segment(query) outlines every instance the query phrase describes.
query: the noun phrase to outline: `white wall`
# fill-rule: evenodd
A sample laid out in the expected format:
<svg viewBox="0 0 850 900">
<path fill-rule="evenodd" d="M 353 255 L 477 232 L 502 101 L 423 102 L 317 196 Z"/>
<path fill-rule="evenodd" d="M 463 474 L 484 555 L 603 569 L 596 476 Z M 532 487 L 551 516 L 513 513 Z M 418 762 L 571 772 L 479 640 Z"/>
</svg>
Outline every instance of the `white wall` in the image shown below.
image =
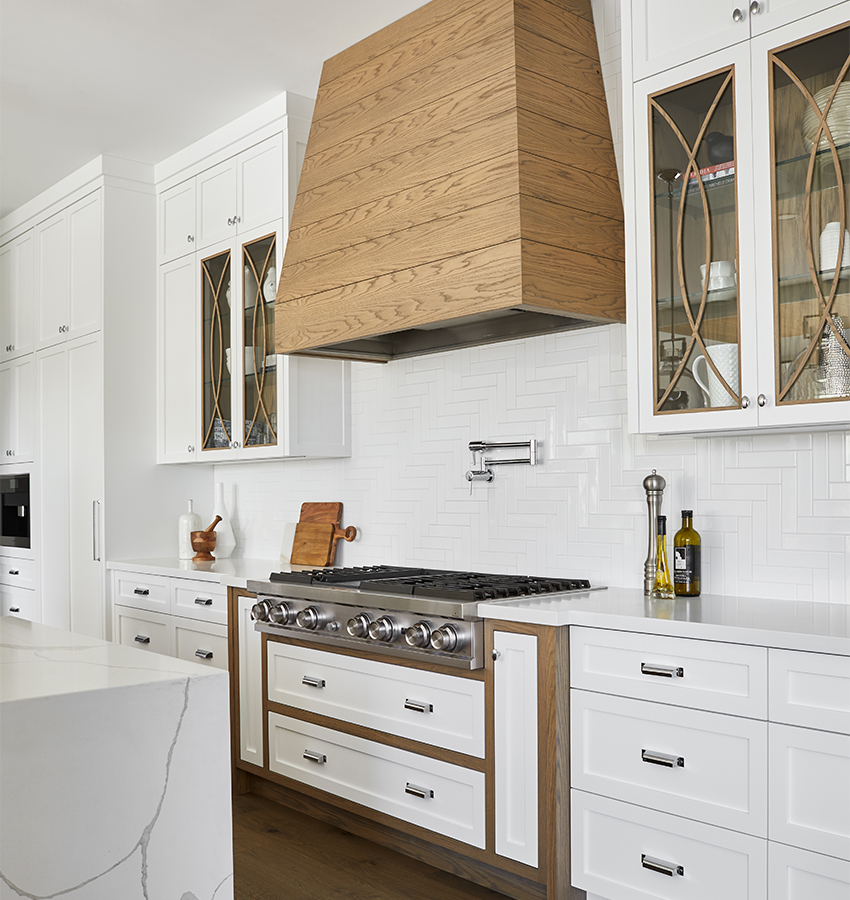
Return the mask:
<svg viewBox="0 0 850 900">
<path fill-rule="evenodd" d="M 629 436 L 627 429 L 625 326 L 615 325 L 427 356 L 380 365 L 353 364 L 353 454 L 351 459 L 219 465 L 214 480 L 232 484 L 233 517 L 240 556 L 277 559 L 286 522 L 296 522 L 303 501 L 343 501 L 343 525 L 354 524 L 362 532 L 353 544 L 340 543 L 337 564 L 424 564 L 484 571 L 587 577 L 599 584 L 641 587 L 648 532 L 643 478 L 655 467 L 668 481 L 663 510 L 676 531 L 681 507 L 693 507 L 704 549 L 703 591 L 850 603 L 850 432 L 715 438 Z M 477 484 L 470 498 L 464 475 L 471 465 L 468 441 L 533 438 L 542 441 L 542 462 L 537 466 L 499 467 L 492 485 Z"/>
</svg>

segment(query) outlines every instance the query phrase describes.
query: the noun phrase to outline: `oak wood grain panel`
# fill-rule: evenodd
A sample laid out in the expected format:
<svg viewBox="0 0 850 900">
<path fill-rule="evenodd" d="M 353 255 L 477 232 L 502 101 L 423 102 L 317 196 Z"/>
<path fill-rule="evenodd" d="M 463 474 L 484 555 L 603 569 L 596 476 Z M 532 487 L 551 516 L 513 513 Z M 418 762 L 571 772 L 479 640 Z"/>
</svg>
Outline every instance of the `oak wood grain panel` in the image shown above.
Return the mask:
<svg viewBox="0 0 850 900">
<path fill-rule="evenodd" d="M 582 169 L 555 163 L 550 160 L 520 152 L 519 158 L 521 193 L 550 200 L 572 208 L 593 212 L 608 219 L 621 223 L 625 220 L 618 180 L 606 180 L 588 173 Z"/>
<path fill-rule="evenodd" d="M 309 188 L 301 178 L 292 219 L 292 228 L 297 230 L 305 225 L 401 192 L 439 177 L 449 176 L 460 170 L 516 150 L 516 115 L 514 110 L 509 110 L 484 122 L 476 122 L 448 133 L 392 157 L 379 159 L 367 167 L 338 176 L 334 181 Z"/>
<path fill-rule="evenodd" d="M 611 138 L 589 133 L 560 122 L 520 109 L 517 113 L 517 143 L 521 152 L 540 157 L 561 165 L 579 168 L 601 181 L 612 181 L 619 187 L 618 174 Z"/>
<path fill-rule="evenodd" d="M 574 45 L 585 47 L 584 55 L 598 59 L 598 47 L 589 0 L 577 0 L 573 3 L 560 0 L 515 0 L 515 16 L 518 27 L 555 40 L 560 41 L 562 35 L 570 32 L 570 50 Z M 585 11 L 585 15 L 576 14 L 572 7 Z"/>
<path fill-rule="evenodd" d="M 471 8 L 482 5 L 482 0 L 434 0 L 390 24 L 330 58 L 324 64 L 321 79 L 322 83 L 329 82 L 385 53 L 388 46 L 394 46 L 406 40 L 412 40 L 422 33 Z"/>
<path fill-rule="evenodd" d="M 401 658 L 392 658 L 391 663 L 387 656 L 365 649 L 354 652 L 348 648 L 334 646 L 330 644 L 321 644 L 322 652 L 334 653 L 359 659 L 367 659 L 395 666 L 407 667 L 477 680 L 485 680 L 484 669 L 471 670 L 461 669 L 435 663 Z M 314 650 L 318 647 L 316 642 L 281 636 L 268 636 L 269 641 L 273 642 L 303 647 Z"/>
<path fill-rule="evenodd" d="M 525 239 L 583 253 L 624 262 L 625 253 L 623 223 L 601 216 L 545 200 L 535 196 L 523 196 L 521 202 L 522 235 Z"/>
<path fill-rule="evenodd" d="M 298 789 L 289 790 L 281 784 L 283 780 L 280 775 L 273 778 L 251 778 L 251 791 L 259 796 L 274 800 L 282 805 L 305 813 L 337 827 L 395 850 L 478 884 L 519 900 L 546 900 L 543 888 L 520 876 L 500 869 L 489 860 L 471 859 L 467 854 L 435 844 L 425 839 L 394 828 L 389 824 L 378 823 L 355 812 L 340 809 L 335 802 L 302 793 Z"/>
<path fill-rule="evenodd" d="M 605 100 L 604 86 L 600 64 L 597 55 L 586 55 L 587 49 L 583 37 L 569 30 L 560 32 L 552 39 L 517 27 L 515 34 L 516 66 L 537 73 L 566 87 L 594 95 L 601 101 Z"/>
<path fill-rule="evenodd" d="M 294 266 L 307 259 L 333 251 L 346 243 L 357 244 L 441 218 L 458 214 L 469 208 L 515 194 L 519 179 L 517 154 L 512 152 L 413 186 L 400 192 L 351 209 L 344 210 L 327 218 L 290 231 L 286 252 L 286 264 Z"/>
<path fill-rule="evenodd" d="M 342 720 L 336 719 L 304 709 L 270 701 L 269 708 L 273 712 L 378 743 L 426 756 L 477 771 L 485 771 L 485 763 L 482 759 L 465 754 Z"/>
<path fill-rule="evenodd" d="M 525 305 L 551 311 L 566 307 L 577 317 L 593 321 L 625 321 L 625 285 L 623 264 L 612 260 L 529 241 L 523 241 L 523 297 Z"/>
<path fill-rule="evenodd" d="M 521 292 L 520 241 L 513 241 L 373 279 L 276 305 L 275 328 L 277 352 L 284 353 L 428 324 L 436 319 L 447 320 L 504 308 L 512 297 L 519 303 Z"/>
<path fill-rule="evenodd" d="M 517 69 L 516 74 L 517 103 L 520 108 L 555 120 L 562 123 L 568 118 L 571 127 L 610 139 L 611 135 L 610 126 L 606 105 L 596 97 L 576 89 L 563 86 L 552 80 L 524 69 Z"/>
<path fill-rule="evenodd" d="M 227 592 L 227 633 L 230 707 L 231 766 L 232 792 L 236 794 L 246 793 L 248 786 L 243 774 L 238 767 L 240 760 L 240 705 L 239 688 L 238 615 L 238 596 L 254 596 L 245 590 L 241 592 L 231 586 Z"/>
<path fill-rule="evenodd" d="M 300 178 L 300 185 L 306 191 L 372 165 L 377 161 L 398 155 L 470 126 L 475 126 L 489 134 L 493 117 L 512 111 L 515 107 L 515 82 L 513 70 L 505 69 L 482 82 L 466 86 L 446 96 L 339 142 L 314 152 L 309 143 Z"/>
<path fill-rule="evenodd" d="M 492 245 L 520 239 L 520 206 L 517 194 L 417 226 L 385 235 L 366 242 L 348 245 L 335 251 L 294 264 L 285 258 L 276 301 L 283 304 L 305 294 L 316 294 L 348 284 L 372 279 Z"/>
<path fill-rule="evenodd" d="M 512 39 L 513 25 L 513 0 L 499 0 L 493 3 L 481 3 L 437 25 L 423 34 L 390 47 L 386 52 L 331 82 L 322 81 L 320 85 L 321 107 L 318 111 L 320 118 L 314 116 L 310 136 L 312 142 L 327 129 L 329 118 L 341 125 L 351 116 L 340 118 L 339 114 L 346 110 L 375 110 L 366 120 L 370 127 L 382 120 L 394 117 L 401 109 L 388 114 L 387 108 L 375 109 L 374 98 L 379 97 L 382 104 L 404 103 L 403 109 L 415 108 L 478 79 L 469 68 L 470 60 L 496 71 L 486 54 L 494 49 L 493 38 L 498 42 Z M 414 96 L 403 94 L 409 86 L 417 90 Z"/>
</svg>

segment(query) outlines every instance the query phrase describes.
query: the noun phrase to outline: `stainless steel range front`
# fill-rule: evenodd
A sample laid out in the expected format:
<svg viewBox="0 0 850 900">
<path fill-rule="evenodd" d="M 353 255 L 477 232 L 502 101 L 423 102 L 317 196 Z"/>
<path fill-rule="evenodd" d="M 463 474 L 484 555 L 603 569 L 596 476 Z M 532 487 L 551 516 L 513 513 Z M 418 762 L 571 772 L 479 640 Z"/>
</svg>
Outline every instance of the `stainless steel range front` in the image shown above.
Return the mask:
<svg viewBox="0 0 850 900">
<path fill-rule="evenodd" d="M 253 611 L 257 631 L 371 651 L 393 657 L 416 658 L 454 667 L 472 669 L 483 667 L 483 621 L 477 611 L 480 602 L 539 595 L 553 596 L 594 591 L 588 580 L 537 578 L 525 576 L 496 575 L 377 565 L 365 567 L 319 569 L 272 573 L 269 582 L 248 582 L 247 588 L 258 595 Z"/>
</svg>

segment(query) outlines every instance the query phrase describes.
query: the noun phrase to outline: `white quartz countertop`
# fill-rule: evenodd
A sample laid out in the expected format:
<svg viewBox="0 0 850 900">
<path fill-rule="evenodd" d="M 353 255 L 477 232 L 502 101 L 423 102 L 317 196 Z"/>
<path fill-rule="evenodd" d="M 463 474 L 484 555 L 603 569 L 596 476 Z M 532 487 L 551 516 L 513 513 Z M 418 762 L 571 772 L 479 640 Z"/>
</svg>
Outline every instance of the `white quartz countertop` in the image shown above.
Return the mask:
<svg viewBox="0 0 850 900">
<path fill-rule="evenodd" d="M 49 627 L 11 616 L 0 617 L 0 703 L 115 688 L 120 688 L 201 677 L 222 676 L 222 671 L 197 664 Z"/>
<path fill-rule="evenodd" d="M 581 625 L 627 631 L 669 635 L 845 655 L 850 656 L 850 605 L 803 601 L 743 598 L 724 595 L 708 595 L 664 601 L 652 601 L 645 597 L 641 589 L 610 588 L 549 600 L 545 596 L 480 603 L 478 610 L 483 617 L 527 624 L 554 625 Z"/>
<path fill-rule="evenodd" d="M 219 583 L 228 587 L 245 588 L 248 580 L 268 581 L 271 573 L 289 569 L 289 565 L 279 560 L 266 560 L 241 558 L 217 559 L 209 562 L 186 560 L 175 558 L 146 559 L 107 561 L 107 569 L 153 575 L 191 578 Z"/>
</svg>

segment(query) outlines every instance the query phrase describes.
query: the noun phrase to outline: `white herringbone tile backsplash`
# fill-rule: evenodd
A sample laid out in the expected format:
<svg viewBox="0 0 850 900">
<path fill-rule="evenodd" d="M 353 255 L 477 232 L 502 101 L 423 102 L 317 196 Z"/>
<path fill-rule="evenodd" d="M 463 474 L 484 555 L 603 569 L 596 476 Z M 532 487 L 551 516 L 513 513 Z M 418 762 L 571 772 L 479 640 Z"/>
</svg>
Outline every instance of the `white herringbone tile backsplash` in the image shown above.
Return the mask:
<svg viewBox="0 0 850 900">
<path fill-rule="evenodd" d="M 640 587 L 647 548 L 647 516 L 642 480 L 654 468 L 668 480 L 663 509 L 674 533 L 681 508 L 694 508 L 695 524 L 703 539 L 703 588 L 704 592 L 850 603 L 850 432 L 706 438 L 635 436 L 628 434 L 624 325 L 615 325 L 461 350 L 380 365 L 352 364 L 353 453 L 351 459 L 270 462 L 216 466 L 215 479 L 233 485 L 229 490 L 240 556 L 277 559 L 286 523 L 296 522 L 303 501 L 343 501 L 343 524 L 359 527 L 357 541 L 339 544 L 337 564 L 419 564 L 484 571 L 587 577 L 599 584 Z M 543 458 L 538 466 L 498 467 L 493 484 L 476 484 L 470 497 L 465 472 L 471 467 L 470 440 L 522 440 L 537 437 Z"/>
</svg>

